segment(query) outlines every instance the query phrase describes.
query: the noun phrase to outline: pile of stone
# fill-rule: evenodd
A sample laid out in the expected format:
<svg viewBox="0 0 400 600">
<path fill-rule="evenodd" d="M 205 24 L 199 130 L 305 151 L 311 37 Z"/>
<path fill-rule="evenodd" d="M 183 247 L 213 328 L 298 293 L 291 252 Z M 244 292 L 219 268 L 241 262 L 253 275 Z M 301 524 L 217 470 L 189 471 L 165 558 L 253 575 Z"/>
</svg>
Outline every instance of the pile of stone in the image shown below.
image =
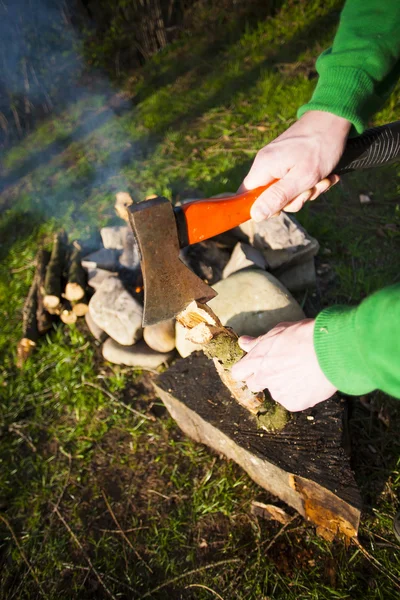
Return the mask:
<svg viewBox="0 0 400 600">
<path fill-rule="evenodd" d="M 292 216 L 284 213 L 268 221 L 257 223 L 250 221 L 220 236 L 184 249 L 181 254 L 181 260 L 219 293 L 209 304 L 225 325 L 232 327 L 237 334 L 262 335 L 281 321 L 294 321 L 304 318 L 304 313 L 292 294 L 314 286 L 316 280 L 314 258 L 319 248 L 318 242 L 308 234 Z M 108 362 L 152 370 L 170 362 L 177 353 L 184 358 L 200 347 L 186 340 L 183 328 L 172 320 L 149 327 L 142 328 L 143 298 L 143 284 L 140 271 L 139 253 L 129 225 L 112 226 L 101 229 L 102 247 L 82 260 L 82 266 L 86 269 L 89 286 L 94 290 L 85 319 L 92 334 L 102 345 L 103 356 Z"/>
</svg>

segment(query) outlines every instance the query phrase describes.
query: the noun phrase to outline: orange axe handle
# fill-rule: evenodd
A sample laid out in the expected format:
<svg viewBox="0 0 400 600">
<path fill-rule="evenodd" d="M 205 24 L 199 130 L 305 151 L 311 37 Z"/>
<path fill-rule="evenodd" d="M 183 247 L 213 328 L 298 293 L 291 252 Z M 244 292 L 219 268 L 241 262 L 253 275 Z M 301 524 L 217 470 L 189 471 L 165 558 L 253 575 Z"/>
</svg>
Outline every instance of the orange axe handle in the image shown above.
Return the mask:
<svg viewBox="0 0 400 600">
<path fill-rule="evenodd" d="M 241 224 L 250 219 L 250 211 L 251 207 L 255 201 L 272 183 L 256 188 L 234 196 L 223 198 L 197 200 L 179 207 L 179 212 L 183 213 L 185 224 L 185 241 L 181 240 L 181 245 L 190 245 L 210 238 L 214 236 L 227 231 Z"/>
<path fill-rule="evenodd" d="M 193 244 L 212 237 L 239 225 L 250 219 L 250 210 L 253 203 L 275 180 L 266 186 L 262 186 L 232 197 L 194 201 L 183 206 L 176 210 L 179 240 L 181 247 L 189 244 Z M 339 175 L 356 170 L 368 169 L 400 160 L 400 121 L 367 130 L 361 135 L 348 139 L 342 157 L 333 172 Z"/>
</svg>

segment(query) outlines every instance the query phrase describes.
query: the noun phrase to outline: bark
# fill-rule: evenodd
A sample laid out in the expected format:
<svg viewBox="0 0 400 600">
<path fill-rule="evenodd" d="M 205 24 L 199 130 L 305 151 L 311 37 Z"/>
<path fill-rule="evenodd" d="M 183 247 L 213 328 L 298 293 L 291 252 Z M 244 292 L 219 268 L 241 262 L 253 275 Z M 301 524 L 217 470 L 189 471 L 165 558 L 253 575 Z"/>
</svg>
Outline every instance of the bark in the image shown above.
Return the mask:
<svg viewBox="0 0 400 600">
<path fill-rule="evenodd" d="M 47 268 L 44 286 L 44 305 L 48 312 L 52 314 L 58 314 L 61 308 L 62 278 L 66 263 L 68 238 L 64 231 L 60 231 L 55 235 L 50 260 Z"/>
<path fill-rule="evenodd" d="M 289 413 L 270 398 L 266 398 L 263 392 L 254 393 L 249 390 L 246 385 L 233 379 L 230 372 L 233 365 L 241 359 L 245 354 L 238 344 L 238 337 L 232 329 L 224 327 L 213 311 L 207 305 L 194 301 L 177 316 L 177 321 L 187 329 L 186 336 L 188 340 L 200 345 L 206 356 L 212 360 L 222 381 L 240 405 L 257 417 L 258 425 L 268 431 L 277 431 L 283 429 L 289 420 Z"/>
</svg>

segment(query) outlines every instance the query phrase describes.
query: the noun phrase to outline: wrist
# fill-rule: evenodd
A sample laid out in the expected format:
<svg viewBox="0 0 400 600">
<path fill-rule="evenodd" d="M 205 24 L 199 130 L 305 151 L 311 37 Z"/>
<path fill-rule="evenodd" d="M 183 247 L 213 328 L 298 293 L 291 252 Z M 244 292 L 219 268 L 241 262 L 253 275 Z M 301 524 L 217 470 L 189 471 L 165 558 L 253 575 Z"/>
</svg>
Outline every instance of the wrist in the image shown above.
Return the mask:
<svg viewBox="0 0 400 600">
<path fill-rule="evenodd" d="M 333 131 L 337 134 L 341 134 L 345 137 L 347 137 L 353 124 L 349 120 L 325 110 L 307 110 L 299 119 L 298 121 L 307 126 L 311 126 L 314 130 L 323 131 Z"/>
</svg>

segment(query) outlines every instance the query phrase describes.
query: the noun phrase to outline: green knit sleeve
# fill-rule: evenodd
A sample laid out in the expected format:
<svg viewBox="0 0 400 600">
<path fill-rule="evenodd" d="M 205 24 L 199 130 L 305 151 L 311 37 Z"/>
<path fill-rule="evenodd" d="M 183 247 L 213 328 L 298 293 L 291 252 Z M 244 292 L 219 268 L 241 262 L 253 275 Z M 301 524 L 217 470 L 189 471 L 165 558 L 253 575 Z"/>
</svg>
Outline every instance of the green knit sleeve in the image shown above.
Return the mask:
<svg viewBox="0 0 400 600">
<path fill-rule="evenodd" d="M 336 306 L 323 310 L 316 319 L 314 331 L 314 345 L 321 369 L 334 386 L 344 393 L 359 395 L 378 389 L 400 399 L 400 284 L 383 289 L 368 297 L 357 307 Z"/>
<path fill-rule="evenodd" d="M 347 0 L 341 15 L 338 29 L 332 47 L 325 51 L 318 59 L 316 65 L 319 78 L 315 91 L 310 101 L 298 109 L 298 117 L 310 110 L 320 110 L 330 112 L 349 120 L 360 134 L 364 130 L 371 115 L 379 109 L 390 92 L 400 75 L 400 0 Z"/>
</svg>

